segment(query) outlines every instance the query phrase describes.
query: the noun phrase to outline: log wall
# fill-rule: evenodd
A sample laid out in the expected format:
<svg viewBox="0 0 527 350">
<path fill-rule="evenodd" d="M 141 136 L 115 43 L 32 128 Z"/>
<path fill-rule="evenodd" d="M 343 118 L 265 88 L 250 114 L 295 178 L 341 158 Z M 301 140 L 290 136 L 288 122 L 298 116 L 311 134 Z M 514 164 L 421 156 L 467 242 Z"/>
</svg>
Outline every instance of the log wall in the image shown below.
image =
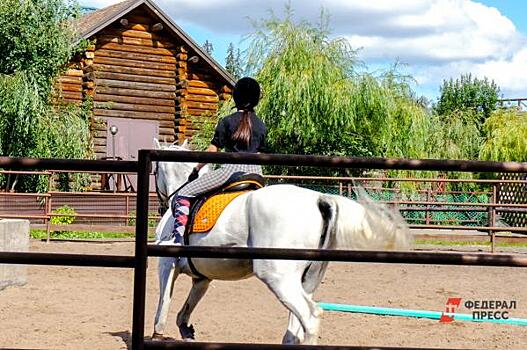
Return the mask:
<svg viewBox="0 0 527 350">
<path fill-rule="evenodd" d="M 83 55 L 72 62 L 67 72 L 57 80 L 64 102 L 80 103 L 86 95 L 93 99 L 92 140 L 95 156 L 101 158 L 107 156 L 107 118 L 156 121 L 159 131 L 158 138 L 167 142 L 180 141 L 190 138 L 199 127 L 199 123 L 192 124 L 187 118 L 217 113 L 219 103 L 232 93 L 230 88 L 224 85 L 226 80 L 202 59 L 195 63 L 188 62 L 188 58 L 196 55 L 182 38 L 176 36 L 168 30 L 166 24 L 159 26 L 159 18 L 143 6 L 139 6 L 121 19 L 110 24 L 90 38 L 90 44 Z"/>
<path fill-rule="evenodd" d="M 93 108 L 94 122 L 93 126 L 94 146 L 97 157 L 106 157 L 106 148 L 107 130 L 106 121 L 108 117 L 117 118 L 150 120 L 158 122 L 159 128 L 159 138 L 171 142 L 175 141 L 174 121 L 175 111 L 176 73 L 175 40 L 162 32 L 152 33 L 151 28 L 155 23 L 155 19 L 132 13 L 126 16 L 129 25 L 124 26 L 118 21 L 99 32 L 96 36 L 93 63 L 85 67 L 84 74 L 87 88 L 93 87 Z"/>
</svg>

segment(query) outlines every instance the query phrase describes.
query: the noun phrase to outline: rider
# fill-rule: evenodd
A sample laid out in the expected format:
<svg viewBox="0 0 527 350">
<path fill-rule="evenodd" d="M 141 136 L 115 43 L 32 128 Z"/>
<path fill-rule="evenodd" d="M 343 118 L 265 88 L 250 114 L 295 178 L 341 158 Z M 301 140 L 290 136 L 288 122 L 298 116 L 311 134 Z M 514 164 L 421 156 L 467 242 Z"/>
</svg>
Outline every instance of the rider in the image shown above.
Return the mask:
<svg viewBox="0 0 527 350">
<path fill-rule="evenodd" d="M 234 88 L 233 98 L 238 111 L 220 120 L 216 127 L 214 136 L 207 150 L 209 152 L 216 152 L 223 148 L 226 152 L 243 152 L 256 153 L 263 152 L 265 148 L 266 128 L 264 124 L 254 111 L 254 107 L 258 104 L 260 97 L 260 87 L 257 81 L 249 77 L 244 77 L 237 81 Z M 262 174 L 261 166 L 257 165 L 233 164 L 224 164 L 219 168 L 198 178 L 198 172 L 206 163 L 199 163 L 188 177 L 189 183 L 180 189 L 172 204 L 175 220 L 173 232 L 173 243 L 182 244 L 190 208 L 191 199 L 200 194 L 216 189 L 226 182 L 234 173 L 249 173 Z"/>
</svg>

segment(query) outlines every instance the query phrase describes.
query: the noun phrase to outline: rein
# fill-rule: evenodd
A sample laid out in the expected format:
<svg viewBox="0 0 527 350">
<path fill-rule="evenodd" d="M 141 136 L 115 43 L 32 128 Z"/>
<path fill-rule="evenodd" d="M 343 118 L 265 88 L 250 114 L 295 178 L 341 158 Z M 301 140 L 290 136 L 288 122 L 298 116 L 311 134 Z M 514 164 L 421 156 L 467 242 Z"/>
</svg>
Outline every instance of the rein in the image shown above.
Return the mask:
<svg viewBox="0 0 527 350">
<path fill-rule="evenodd" d="M 170 207 L 169 203 L 171 198 L 185 186 L 190 182 L 188 180 L 175 190 L 169 195 L 165 193 L 161 192 L 160 188 L 159 188 L 157 179 L 158 173 L 159 162 L 157 161 L 155 162 L 156 166 L 154 171 L 156 192 L 157 195 L 160 200 L 160 202 L 164 202 L 165 198 L 166 198 L 166 205 L 164 204 L 159 208 L 164 210 L 162 214 Z"/>
</svg>

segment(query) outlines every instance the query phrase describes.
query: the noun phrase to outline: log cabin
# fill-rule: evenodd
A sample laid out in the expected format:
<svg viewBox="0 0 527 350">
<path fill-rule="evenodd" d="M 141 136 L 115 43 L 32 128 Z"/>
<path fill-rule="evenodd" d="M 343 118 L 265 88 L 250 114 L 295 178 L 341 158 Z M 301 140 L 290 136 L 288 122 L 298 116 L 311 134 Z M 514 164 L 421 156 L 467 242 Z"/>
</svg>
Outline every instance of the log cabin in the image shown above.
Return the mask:
<svg viewBox="0 0 527 350">
<path fill-rule="evenodd" d="M 87 96 L 92 103 L 93 112 L 91 127 L 94 152 L 97 159 L 116 157 L 125 160 L 135 160 L 138 149 L 152 147 L 154 137 L 166 142 L 180 142 L 192 136 L 198 126 L 190 124 L 189 117 L 213 114 L 217 112 L 219 102 L 231 95 L 234 84 L 232 76 L 183 31 L 176 23 L 151 0 L 129 0 L 86 14 L 75 23 L 80 39 L 88 40 L 87 50 L 71 60 L 65 73 L 58 79 L 62 98 L 66 102 L 81 103 Z"/>
</svg>

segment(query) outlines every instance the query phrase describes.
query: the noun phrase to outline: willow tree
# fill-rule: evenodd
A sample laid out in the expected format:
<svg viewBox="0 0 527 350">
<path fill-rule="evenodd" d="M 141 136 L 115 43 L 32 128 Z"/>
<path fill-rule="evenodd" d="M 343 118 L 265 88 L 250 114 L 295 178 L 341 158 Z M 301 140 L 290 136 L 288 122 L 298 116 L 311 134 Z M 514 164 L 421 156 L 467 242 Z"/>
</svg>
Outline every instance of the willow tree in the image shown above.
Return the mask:
<svg viewBox="0 0 527 350">
<path fill-rule="evenodd" d="M 53 105 L 53 82 L 78 48 L 74 44 L 75 40 L 73 28 L 69 24 L 76 13 L 77 5 L 73 0 L 2 0 L 0 4 L 0 77 L 0 154 L 6 156 L 31 157 L 40 157 L 81 158 L 86 156 L 89 136 L 86 110 L 80 106 Z M 25 177 L 16 182 L 17 189 L 33 191 L 45 182 L 40 181 L 34 177 Z M 14 181 L 8 187 L 13 188 Z"/>
<path fill-rule="evenodd" d="M 355 117 L 349 93 L 352 88 L 351 77 L 354 73 L 356 62 L 356 53 L 345 39 L 329 39 L 326 16 L 321 16 L 322 20 L 320 26 L 315 26 L 305 21 L 295 23 L 292 18 L 292 11 L 287 10 L 285 18 L 281 19 L 272 14 L 270 18 L 255 22 L 255 32 L 248 36 L 250 44 L 247 54 L 248 71 L 254 72 L 263 89 L 263 96 L 257 111 L 268 127 L 268 139 L 270 151 L 278 153 L 336 155 L 363 155 L 367 152 L 359 136 L 354 133 Z"/>
<path fill-rule="evenodd" d="M 483 127 L 486 135 L 484 142 L 481 148 L 481 152 L 480 157 L 485 160 L 504 161 L 510 161 L 527 162 L 527 117 L 525 114 L 513 109 L 508 110 L 500 110 L 493 113 L 486 121 Z"/>
</svg>

